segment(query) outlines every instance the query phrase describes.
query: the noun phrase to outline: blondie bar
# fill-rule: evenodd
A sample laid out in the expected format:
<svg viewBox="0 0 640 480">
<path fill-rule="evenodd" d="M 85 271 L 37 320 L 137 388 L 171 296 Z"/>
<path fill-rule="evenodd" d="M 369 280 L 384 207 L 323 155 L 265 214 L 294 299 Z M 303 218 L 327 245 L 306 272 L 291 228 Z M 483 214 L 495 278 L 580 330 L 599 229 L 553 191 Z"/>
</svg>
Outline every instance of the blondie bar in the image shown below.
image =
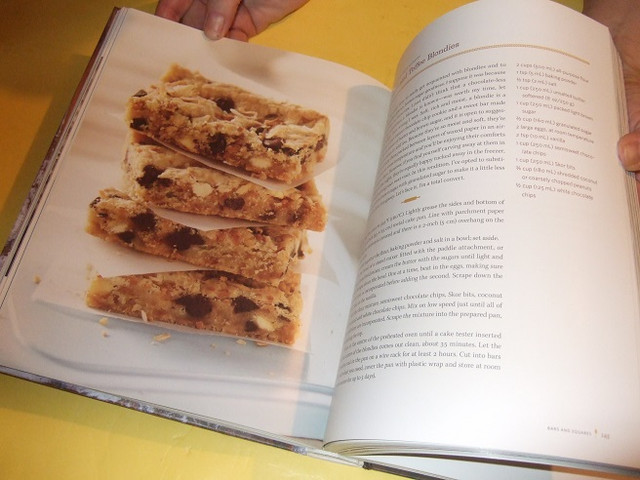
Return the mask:
<svg viewBox="0 0 640 480">
<path fill-rule="evenodd" d="M 263 227 L 259 226 L 229 228 L 205 231 L 182 225 L 157 215 L 145 205 L 131 199 L 125 194 L 114 189 L 104 189 L 90 205 L 86 229 L 88 233 L 105 240 L 153 255 L 186 262 L 198 266 L 234 273 L 263 282 L 277 284 L 296 260 L 304 256 L 306 232 L 296 228 L 276 226 Z"/>
<path fill-rule="evenodd" d="M 141 201 L 160 207 L 191 213 L 241 219 L 273 225 L 281 225 L 317 231 L 324 230 L 327 220 L 327 212 L 314 181 L 310 180 L 298 186 L 281 191 L 269 189 L 227 173 L 211 168 L 161 145 L 135 142 L 129 145 L 124 162 L 124 169 L 130 195 Z"/>
<path fill-rule="evenodd" d="M 130 127 L 151 137 L 163 144 L 239 168 L 258 178 L 279 180 L 291 184 L 312 174 L 316 163 L 323 160 L 326 153 L 329 130 L 329 121 L 327 117 L 315 111 L 285 102 L 277 102 L 232 85 L 211 81 L 198 73 L 174 64 L 160 82 L 136 93 L 129 99 L 127 118 Z"/>
<path fill-rule="evenodd" d="M 178 325 L 203 331 L 208 331 L 253 339 L 258 341 L 293 344 L 299 331 L 302 302 L 299 288 L 300 275 L 289 271 L 278 286 L 259 284 L 243 277 L 213 270 L 156 273 L 110 277 L 97 276 L 91 282 L 86 298 L 87 305 L 91 308 L 141 319 L 145 321 Z"/>
</svg>

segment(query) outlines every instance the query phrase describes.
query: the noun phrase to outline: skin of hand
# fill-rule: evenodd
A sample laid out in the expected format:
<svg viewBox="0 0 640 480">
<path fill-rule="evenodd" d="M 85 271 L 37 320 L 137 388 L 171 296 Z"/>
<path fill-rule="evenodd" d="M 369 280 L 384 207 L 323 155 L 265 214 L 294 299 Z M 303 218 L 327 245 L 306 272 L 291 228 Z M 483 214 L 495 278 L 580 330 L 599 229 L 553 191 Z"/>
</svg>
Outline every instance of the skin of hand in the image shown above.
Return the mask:
<svg viewBox="0 0 640 480">
<path fill-rule="evenodd" d="M 640 2 L 636 0 L 584 0 L 583 13 L 609 27 L 613 40 L 622 60 L 628 112 L 630 132 L 619 140 L 618 147 L 618 155 L 622 164 L 627 170 L 636 172 L 636 179 L 640 181 Z M 638 188 L 640 194 L 640 182 Z"/>
<path fill-rule="evenodd" d="M 159 0 L 155 11 L 156 15 L 202 29 L 208 38 L 215 40 L 226 37 L 244 41 L 266 29 L 269 25 L 280 20 L 286 16 L 304 5 L 309 0 Z"/>
</svg>

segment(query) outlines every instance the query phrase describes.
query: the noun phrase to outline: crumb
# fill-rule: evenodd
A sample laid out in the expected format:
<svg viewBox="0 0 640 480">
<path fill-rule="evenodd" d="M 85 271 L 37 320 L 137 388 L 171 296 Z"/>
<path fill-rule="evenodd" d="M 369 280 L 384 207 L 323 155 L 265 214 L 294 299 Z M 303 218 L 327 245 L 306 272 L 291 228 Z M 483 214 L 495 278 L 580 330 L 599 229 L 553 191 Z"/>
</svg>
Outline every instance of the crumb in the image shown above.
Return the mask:
<svg viewBox="0 0 640 480">
<path fill-rule="evenodd" d="M 101 317 L 98 323 L 103 326 L 105 327 L 109 325 L 108 324 L 109 322 L 107 317 Z"/>
<path fill-rule="evenodd" d="M 237 339 L 236 342 L 237 344 L 242 345 L 246 345 L 246 341 L 242 339 Z"/>
<path fill-rule="evenodd" d="M 105 330 L 104 329 L 101 333 L 102 337 L 105 338 L 109 337 L 110 336 L 108 332 Z"/>
<path fill-rule="evenodd" d="M 210 343 L 210 348 L 214 349 L 216 348 L 216 344 L 212 343 L 211 345 Z"/>
<path fill-rule="evenodd" d="M 227 350 L 223 353 L 227 356 L 230 356 L 231 354 L 231 352 Z"/>
<path fill-rule="evenodd" d="M 35 284 L 40 284 L 41 282 L 41 277 L 39 275 L 35 275 L 33 280 Z"/>
<path fill-rule="evenodd" d="M 148 318 L 146 312 L 143 310 L 140 311 L 141 317 L 141 319 L 144 321 L 142 322 L 148 323 Z"/>
<path fill-rule="evenodd" d="M 269 345 L 270 344 L 263 342 L 258 341 L 254 342 L 256 346 L 261 347 L 265 347 Z"/>
<path fill-rule="evenodd" d="M 170 338 L 172 336 L 168 333 L 161 333 L 163 334 L 158 334 L 153 337 L 153 341 L 156 342 L 160 343 L 164 342 Z"/>
<path fill-rule="evenodd" d="M 87 264 L 86 267 L 86 278 L 89 280 L 96 275 L 94 273 L 94 269 L 93 265 L 89 264 Z"/>
</svg>

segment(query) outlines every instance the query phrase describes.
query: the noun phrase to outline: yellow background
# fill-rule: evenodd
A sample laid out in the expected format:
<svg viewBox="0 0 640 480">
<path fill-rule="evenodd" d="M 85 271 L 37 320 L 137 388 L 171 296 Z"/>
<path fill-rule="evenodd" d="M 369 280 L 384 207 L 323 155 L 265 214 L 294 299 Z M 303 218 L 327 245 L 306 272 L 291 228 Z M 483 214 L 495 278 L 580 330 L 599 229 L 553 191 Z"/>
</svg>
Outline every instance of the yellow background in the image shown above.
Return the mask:
<svg viewBox="0 0 640 480">
<path fill-rule="evenodd" d="M 388 475 L 324 461 L 139 413 L 0 374 L 0 478 L 7 479 L 198 479 L 221 478 L 248 479 L 312 478 L 317 480 L 341 478 L 374 480 L 392 478 Z M 4 243 L 103 28 L 114 6 L 128 6 L 151 12 L 155 9 L 155 2 L 129 0 L 115 4 L 110 0 L 0 0 L 0 244 Z M 469 0 L 312 0 L 308 5 L 254 39 L 255 43 L 296 51 L 338 62 L 358 69 L 391 86 L 397 62 L 405 47 L 421 28 L 440 15 Z M 581 9 L 581 0 L 563 0 L 564 5 Z"/>
</svg>

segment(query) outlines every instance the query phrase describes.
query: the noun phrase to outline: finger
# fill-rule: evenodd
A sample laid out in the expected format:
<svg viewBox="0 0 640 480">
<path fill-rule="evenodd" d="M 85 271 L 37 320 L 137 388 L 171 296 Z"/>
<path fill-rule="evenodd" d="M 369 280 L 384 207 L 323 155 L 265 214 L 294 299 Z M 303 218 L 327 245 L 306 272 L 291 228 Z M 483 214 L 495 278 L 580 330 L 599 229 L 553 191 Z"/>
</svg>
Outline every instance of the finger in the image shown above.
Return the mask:
<svg viewBox="0 0 640 480">
<path fill-rule="evenodd" d="M 618 143 L 618 155 L 621 162 L 625 169 L 631 171 L 640 171 L 640 131 L 633 131 L 623 136 Z"/>
<path fill-rule="evenodd" d="M 624 168 L 630 171 L 640 171 L 640 72 L 640 68 L 636 68 L 626 65 L 624 73 L 625 75 L 625 85 L 628 115 L 629 132 L 620 139 L 618 143 L 618 156 Z"/>
<path fill-rule="evenodd" d="M 244 30 L 232 27 L 229 31 L 228 31 L 226 36 L 231 39 L 247 42 L 250 37 Z"/>
<path fill-rule="evenodd" d="M 257 0 L 243 0 L 238 6 L 235 16 L 226 36 L 233 39 L 245 41 L 261 32 L 273 23 L 280 20 L 294 11 L 298 9 L 308 2 L 308 0 L 272 0 L 268 2 Z"/>
<path fill-rule="evenodd" d="M 206 0 L 194 0 L 191 4 L 186 12 L 182 17 L 181 22 L 187 25 L 203 30 L 206 14 Z"/>
<path fill-rule="evenodd" d="M 241 0 L 207 0 L 206 14 L 203 29 L 206 36 L 212 40 L 216 40 L 225 36 L 229 30 L 235 18 Z"/>
<path fill-rule="evenodd" d="M 246 42 L 250 38 L 254 36 L 258 33 L 252 17 L 246 6 L 245 2 L 242 2 L 239 6 L 236 12 L 235 17 L 226 35 L 229 38 Z"/>
<path fill-rule="evenodd" d="M 245 24 L 241 28 L 251 37 L 265 30 L 269 25 L 282 19 L 286 16 L 305 5 L 310 0 L 271 0 L 267 2 L 263 0 L 243 0 L 241 4 L 235 21 L 239 21 L 243 11 L 247 13 L 247 19 L 242 19 Z"/>
<path fill-rule="evenodd" d="M 193 2 L 193 0 L 159 0 L 155 11 L 155 15 L 175 21 L 180 21 L 189 8 L 189 7 Z"/>
</svg>

